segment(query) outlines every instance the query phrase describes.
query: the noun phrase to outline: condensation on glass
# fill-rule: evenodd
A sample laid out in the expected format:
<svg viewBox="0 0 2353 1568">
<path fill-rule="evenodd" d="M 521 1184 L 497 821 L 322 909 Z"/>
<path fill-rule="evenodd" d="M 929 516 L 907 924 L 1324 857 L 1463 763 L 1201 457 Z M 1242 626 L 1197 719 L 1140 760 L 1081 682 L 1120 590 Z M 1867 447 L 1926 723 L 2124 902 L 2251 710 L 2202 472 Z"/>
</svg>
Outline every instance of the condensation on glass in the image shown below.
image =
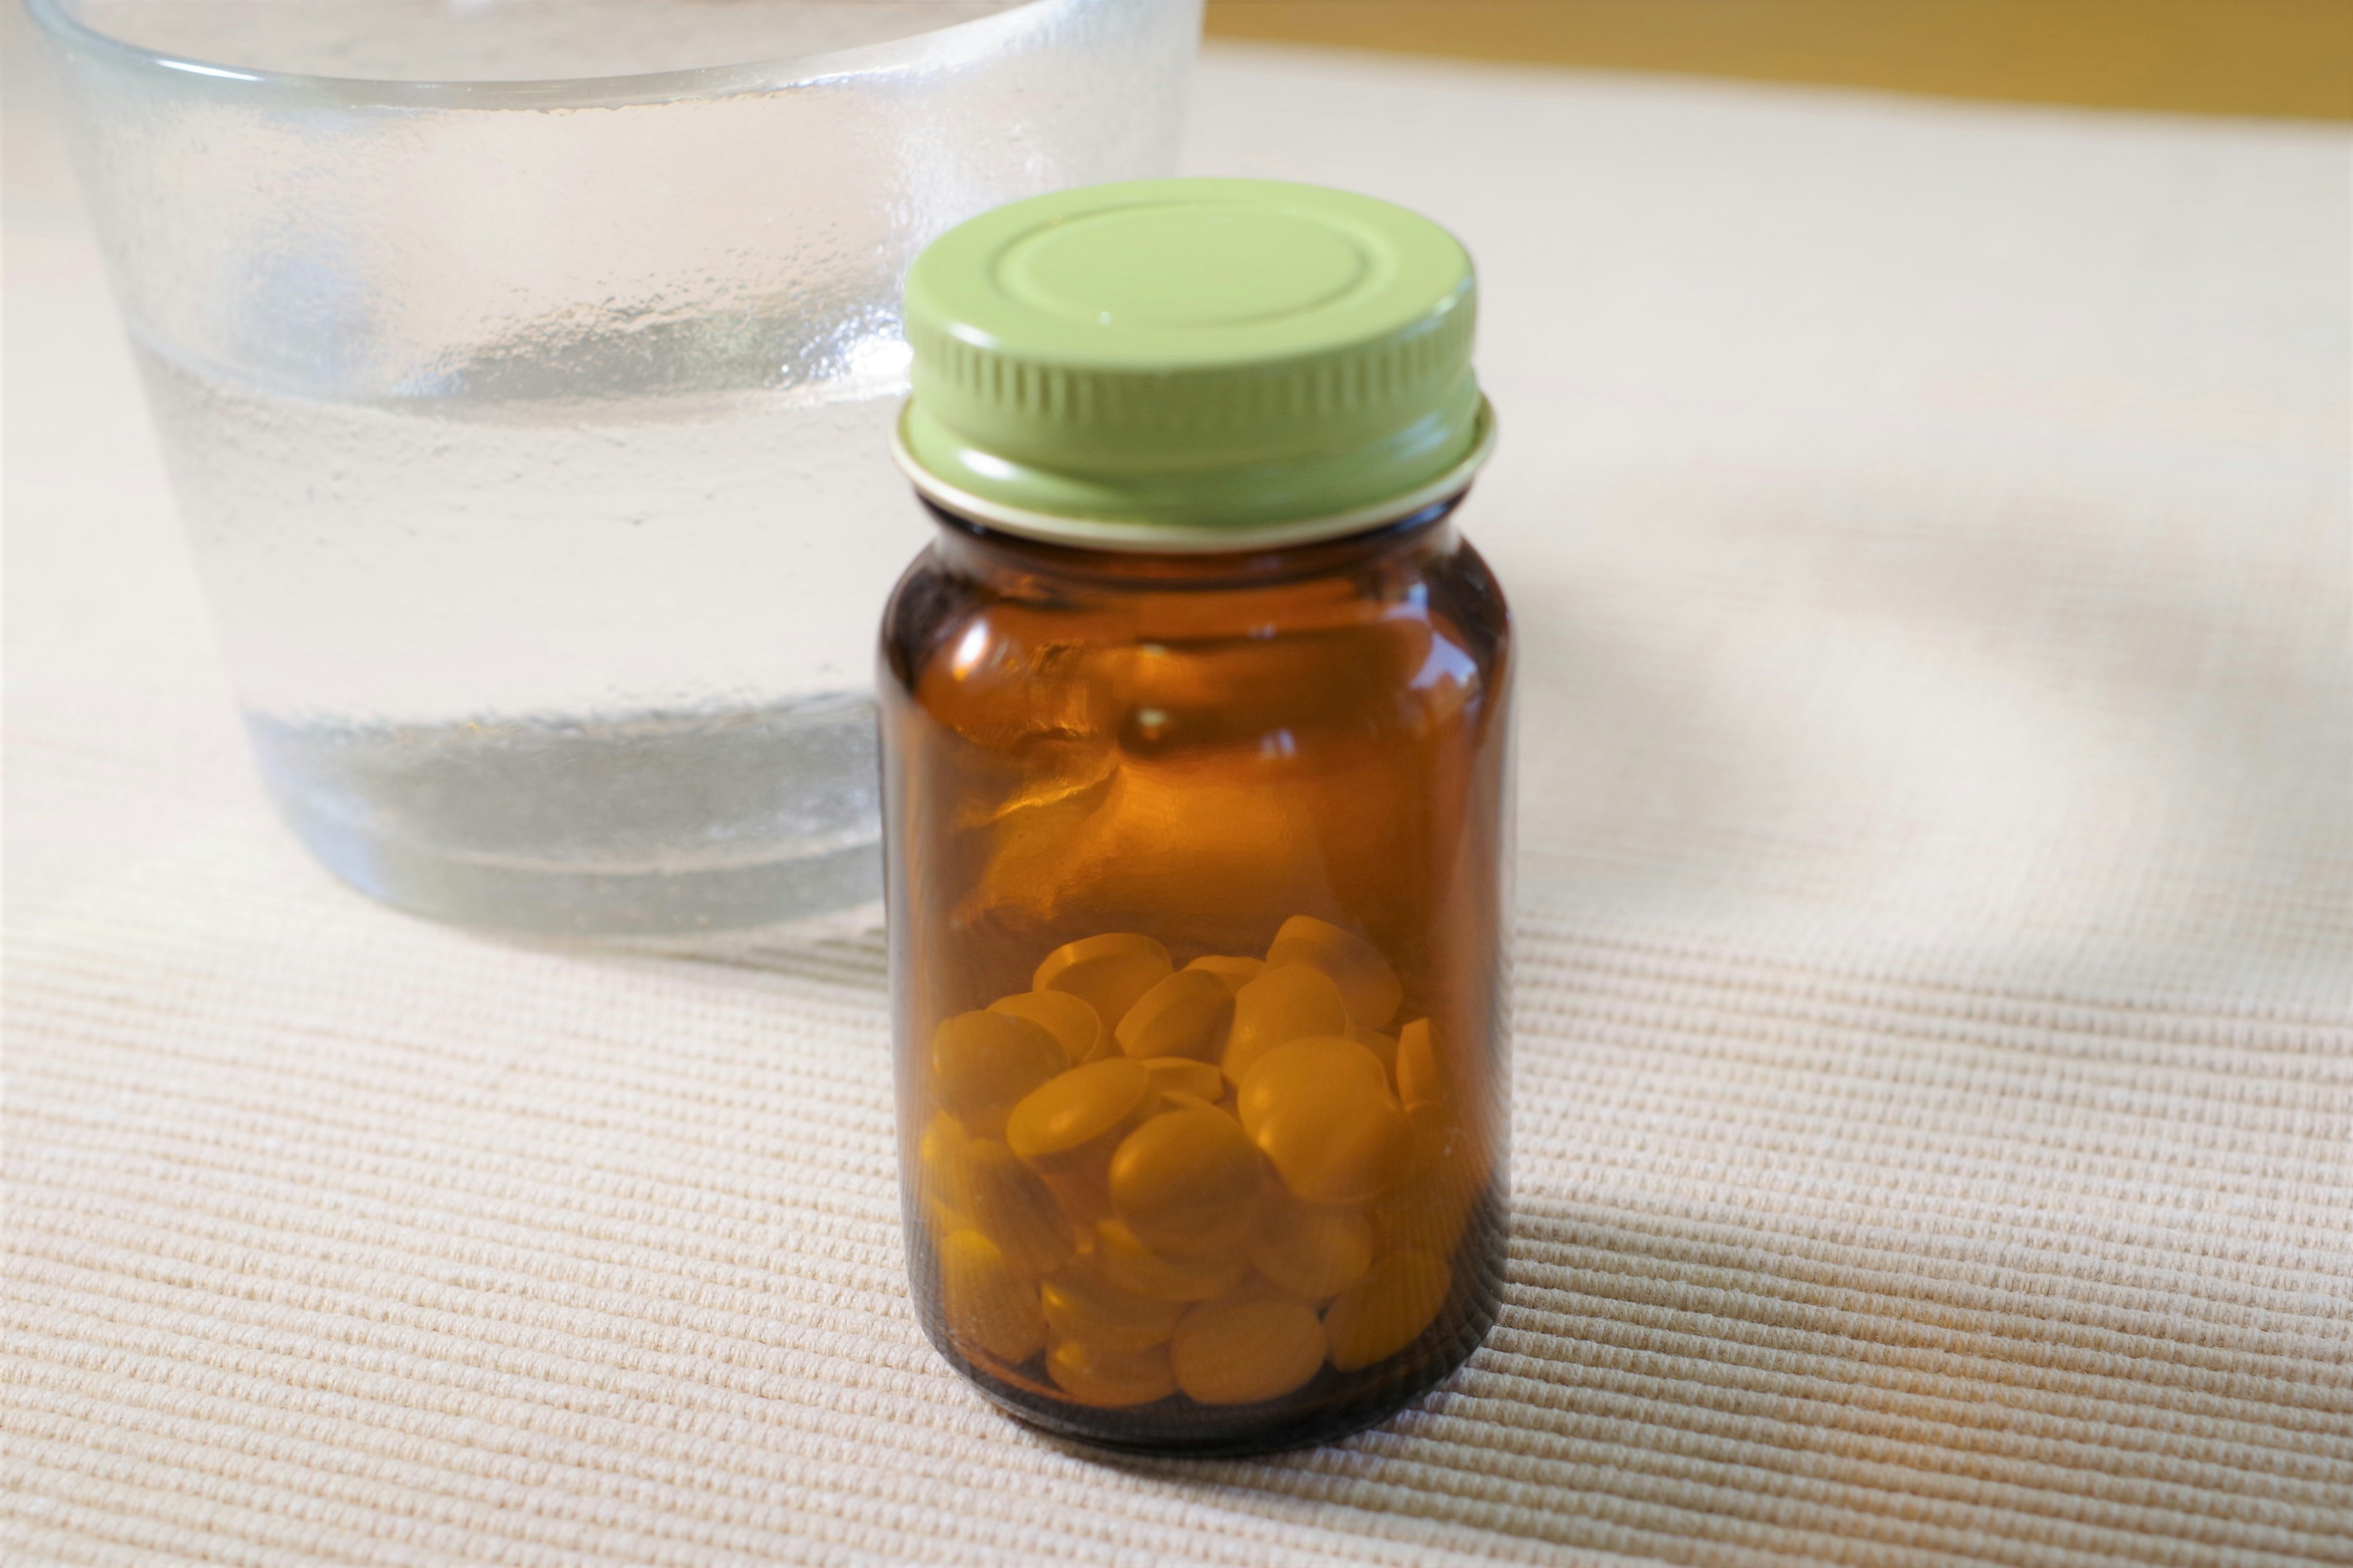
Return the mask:
<svg viewBox="0 0 2353 1568">
<path fill-rule="evenodd" d="M 1197 0 L 29 0 L 48 40 L 79 168 L 265 780 L 283 816 L 326 865 L 360 888 L 413 911 L 499 928 L 593 933 L 681 933 L 765 923 L 872 900 L 881 882 L 870 665 L 873 609 L 923 536 L 878 448 L 906 387 L 898 296 L 907 262 L 932 236 L 995 204 L 1071 184 L 1165 172 L 1173 163 Z"/>
<path fill-rule="evenodd" d="M 995 1401 L 1037 1426 L 1105 1446 L 1156 1452 L 1244 1452 L 1323 1440 L 1376 1422 L 1457 1366 L 1493 1320 L 1504 1261 L 1510 647 L 1499 589 L 1449 520 L 1451 502 L 1353 537 L 1283 549 L 1208 554 L 1115 553 L 1014 539 L 934 510 L 937 536 L 900 583 L 884 624 L 881 695 L 907 1245 L 916 1307 L 934 1343 Z"/>
</svg>

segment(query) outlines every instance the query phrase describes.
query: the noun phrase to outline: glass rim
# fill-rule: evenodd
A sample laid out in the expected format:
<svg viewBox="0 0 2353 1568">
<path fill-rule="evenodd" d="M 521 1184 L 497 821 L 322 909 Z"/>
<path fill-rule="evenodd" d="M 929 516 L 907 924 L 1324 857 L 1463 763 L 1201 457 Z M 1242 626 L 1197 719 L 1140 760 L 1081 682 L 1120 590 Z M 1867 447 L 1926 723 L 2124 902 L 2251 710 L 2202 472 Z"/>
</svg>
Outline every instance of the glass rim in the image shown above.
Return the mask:
<svg viewBox="0 0 2353 1568">
<path fill-rule="evenodd" d="M 120 66 L 189 79 L 185 85 L 252 97 L 353 109 L 526 109 L 614 107 L 807 89 L 884 75 L 913 65 L 931 68 L 985 49 L 1003 34 L 1028 28 L 1042 12 L 1102 4 L 1105 0 L 1018 0 L 996 13 L 872 44 L 707 66 L 603 76 L 451 80 L 341 77 L 240 66 L 192 58 L 137 44 L 102 30 L 75 14 L 72 0 L 22 0 L 31 17 L 54 43 L 108 58 Z M 942 52 L 934 41 L 954 36 L 954 47 Z"/>
</svg>

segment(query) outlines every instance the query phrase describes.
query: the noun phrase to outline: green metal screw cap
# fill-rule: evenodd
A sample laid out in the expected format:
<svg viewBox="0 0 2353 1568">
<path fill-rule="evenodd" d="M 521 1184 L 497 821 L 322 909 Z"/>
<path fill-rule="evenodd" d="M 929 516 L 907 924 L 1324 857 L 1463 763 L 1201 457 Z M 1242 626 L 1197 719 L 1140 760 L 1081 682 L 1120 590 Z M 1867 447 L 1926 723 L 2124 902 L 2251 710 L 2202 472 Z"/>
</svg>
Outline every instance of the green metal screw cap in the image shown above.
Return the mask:
<svg viewBox="0 0 2353 1568">
<path fill-rule="evenodd" d="M 941 236 L 914 260 L 904 295 L 913 391 L 896 429 L 896 456 L 919 489 L 951 510 L 1012 531 L 1099 548 L 1215 550 L 1334 536 L 1416 510 L 1462 488 L 1492 444 L 1493 422 L 1471 370 L 1476 284 L 1471 258 L 1444 228 L 1388 202 L 1321 187 L 1247 179 L 1134 181 L 1056 193 L 997 208 Z"/>
</svg>

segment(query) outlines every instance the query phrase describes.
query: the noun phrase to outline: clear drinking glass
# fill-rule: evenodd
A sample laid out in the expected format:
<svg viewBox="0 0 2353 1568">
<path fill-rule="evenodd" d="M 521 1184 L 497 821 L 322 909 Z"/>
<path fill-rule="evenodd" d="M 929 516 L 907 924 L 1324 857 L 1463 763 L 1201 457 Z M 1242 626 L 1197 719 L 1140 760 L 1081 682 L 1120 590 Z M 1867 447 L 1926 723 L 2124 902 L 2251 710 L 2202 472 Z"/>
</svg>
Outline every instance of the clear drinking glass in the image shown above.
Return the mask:
<svg viewBox="0 0 2353 1568">
<path fill-rule="evenodd" d="M 288 822 L 328 868 L 367 892 L 422 914 L 513 931 L 661 934 L 767 924 L 867 901 L 881 889 L 871 666 L 872 621 L 903 561 L 926 542 L 885 452 L 906 364 L 897 305 L 904 266 L 931 237 L 980 210 L 1043 190 L 1170 171 L 1200 0 L 27 0 L 51 43 L 81 174 L 269 791 Z"/>
</svg>

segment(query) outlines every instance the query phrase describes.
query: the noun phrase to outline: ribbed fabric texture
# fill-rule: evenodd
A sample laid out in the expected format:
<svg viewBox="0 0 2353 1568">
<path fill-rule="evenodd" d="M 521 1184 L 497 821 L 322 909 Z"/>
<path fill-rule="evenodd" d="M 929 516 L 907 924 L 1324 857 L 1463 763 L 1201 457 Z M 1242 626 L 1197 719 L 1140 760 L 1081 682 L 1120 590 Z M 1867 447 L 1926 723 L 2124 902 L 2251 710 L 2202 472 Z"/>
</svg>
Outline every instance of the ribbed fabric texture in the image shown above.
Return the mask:
<svg viewBox="0 0 2353 1568">
<path fill-rule="evenodd" d="M 10 992 L 11 1520 L 14 1561 L 631 1564 L 779 1561 L 1579 1561 L 1578 1547 L 1690 1563 L 2342 1562 L 2353 1539 L 2353 1289 L 2348 1285 L 2348 1086 L 2341 1021 L 2264 1010 L 2146 1010 L 2115 999 L 1995 992 L 1540 921 L 1522 932 L 1515 1230 L 1507 1309 L 1485 1350 L 1419 1408 L 1347 1445 L 1254 1463 L 1150 1464 L 1088 1458 L 1008 1424 L 968 1392 L 920 1340 L 901 1281 L 880 944 L 865 938 L 738 955 L 733 964 L 513 951 L 410 922 L 317 887 L 262 842 L 229 843 L 155 868 L 22 946 Z"/>
</svg>

